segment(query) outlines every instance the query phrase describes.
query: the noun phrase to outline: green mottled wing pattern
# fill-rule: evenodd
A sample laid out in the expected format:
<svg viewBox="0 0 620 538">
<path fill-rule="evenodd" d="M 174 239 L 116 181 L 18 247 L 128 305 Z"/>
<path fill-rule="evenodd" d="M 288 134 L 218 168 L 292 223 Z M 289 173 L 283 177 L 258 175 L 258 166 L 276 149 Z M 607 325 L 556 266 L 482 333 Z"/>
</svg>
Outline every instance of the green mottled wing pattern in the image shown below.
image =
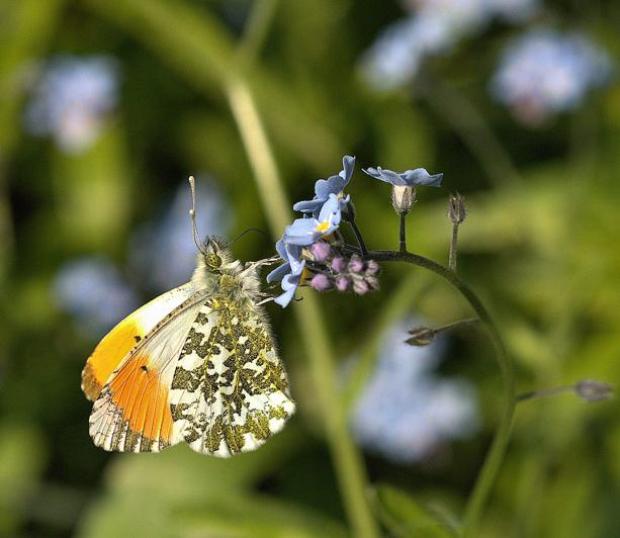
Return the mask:
<svg viewBox="0 0 620 538">
<path fill-rule="evenodd" d="M 197 452 L 223 457 L 253 450 L 259 447 L 274 433 L 278 432 L 296 409 L 290 396 L 286 372 L 276 352 L 268 323 L 261 309 L 248 297 L 243 295 L 237 299 L 230 295 L 217 295 L 209 298 L 201 308 L 183 346 L 173 377 L 170 395 L 174 437 L 181 437 Z"/>
</svg>

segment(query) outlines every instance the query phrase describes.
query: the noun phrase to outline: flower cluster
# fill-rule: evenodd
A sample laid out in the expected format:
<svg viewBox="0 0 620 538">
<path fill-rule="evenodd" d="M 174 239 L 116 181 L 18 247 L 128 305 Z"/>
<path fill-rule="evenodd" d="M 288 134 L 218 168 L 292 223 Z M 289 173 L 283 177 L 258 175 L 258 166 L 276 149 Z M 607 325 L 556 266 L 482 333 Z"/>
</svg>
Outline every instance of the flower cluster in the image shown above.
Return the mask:
<svg viewBox="0 0 620 538">
<path fill-rule="evenodd" d="M 118 99 L 118 76 L 116 63 L 111 58 L 96 56 L 82 58 L 67 56 L 61 56 L 51 60 L 43 70 L 33 93 L 33 97 L 26 111 L 26 128 L 36 136 L 51 135 L 61 150 L 70 153 L 78 153 L 88 149 L 97 138 L 102 130 L 105 119 L 115 107 Z"/>
<path fill-rule="evenodd" d="M 309 253 L 311 260 L 320 266 L 310 280 L 310 286 L 320 292 L 336 289 L 341 292 L 352 291 L 359 295 L 363 295 L 370 291 L 378 289 L 377 274 L 379 270 L 378 264 L 374 260 L 364 261 L 359 255 L 354 254 L 347 259 L 324 241 L 319 241 L 310 248 Z"/>
<path fill-rule="evenodd" d="M 611 69 L 610 60 L 606 54 L 583 36 L 572 34 L 563 34 L 550 30 L 537 29 L 510 43 L 505 51 L 499 67 L 491 83 L 491 91 L 496 100 L 508 106 L 519 121 L 529 125 L 538 125 L 553 114 L 572 109 L 581 103 L 588 91 L 592 88 L 604 85 L 609 80 Z"/>
<path fill-rule="evenodd" d="M 283 293 L 275 298 L 275 302 L 285 308 L 294 297 L 298 287 L 306 283 L 319 292 L 334 290 L 362 295 L 377 289 L 379 266 L 375 261 L 361 258 L 365 251 L 361 244 L 359 254 L 342 242 L 339 230 L 340 224 L 344 220 L 354 224 L 355 218 L 350 195 L 343 193 L 353 175 L 356 157 L 345 155 L 343 159 L 343 169 L 336 175 L 316 181 L 314 198 L 294 203 L 293 210 L 303 213 L 303 217 L 297 219 L 285 229 L 283 236 L 276 244 L 277 253 L 284 263 L 267 275 L 267 282 L 281 282 Z M 392 185 L 393 189 L 392 196 L 395 210 L 406 215 L 415 199 L 415 186 L 441 186 L 442 174 L 430 175 L 423 167 L 399 173 L 378 167 L 363 170 L 369 176 Z"/>
<path fill-rule="evenodd" d="M 313 287 L 322 292 L 332 287 L 340 273 L 328 268 L 325 261 L 333 257 L 331 246 L 321 239 L 329 237 L 339 229 L 343 214 L 350 202 L 350 197 L 343 193 L 350 180 L 354 170 L 355 158 L 347 155 L 343 159 L 343 170 L 327 179 L 319 179 L 315 184 L 315 195 L 312 200 L 301 201 L 294 205 L 293 209 L 305 214 L 287 227 L 282 237 L 276 244 L 276 250 L 284 262 L 267 276 L 267 282 L 281 281 L 283 293 L 274 301 L 283 307 L 287 306 L 293 298 L 298 287 L 303 281 L 317 279 Z M 325 251 L 323 256 L 319 253 L 322 249 Z"/>
</svg>

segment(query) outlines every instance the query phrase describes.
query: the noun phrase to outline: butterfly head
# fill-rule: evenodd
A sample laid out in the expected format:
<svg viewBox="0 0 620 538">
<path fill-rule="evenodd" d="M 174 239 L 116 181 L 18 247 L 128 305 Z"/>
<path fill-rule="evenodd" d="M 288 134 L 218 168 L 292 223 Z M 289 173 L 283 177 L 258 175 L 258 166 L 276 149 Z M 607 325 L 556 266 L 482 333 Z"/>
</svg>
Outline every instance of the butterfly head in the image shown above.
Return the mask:
<svg viewBox="0 0 620 538">
<path fill-rule="evenodd" d="M 225 241 L 217 237 L 210 236 L 200 249 L 199 258 L 200 265 L 203 265 L 207 272 L 218 274 L 223 274 L 230 273 L 234 274 L 240 271 L 240 262 L 234 259 Z"/>
</svg>

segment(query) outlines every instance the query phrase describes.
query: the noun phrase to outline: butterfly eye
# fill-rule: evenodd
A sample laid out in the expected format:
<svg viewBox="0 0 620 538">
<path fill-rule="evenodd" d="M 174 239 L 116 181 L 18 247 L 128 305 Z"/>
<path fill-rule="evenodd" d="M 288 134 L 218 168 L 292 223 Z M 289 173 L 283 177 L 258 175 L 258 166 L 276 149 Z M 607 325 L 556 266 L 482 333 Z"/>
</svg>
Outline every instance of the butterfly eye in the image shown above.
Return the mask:
<svg viewBox="0 0 620 538">
<path fill-rule="evenodd" d="M 221 257 L 214 253 L 209 253 L 204 256 L 207 267 L 215 269 L 220 267 L 222 262 Z"/>
</svg>

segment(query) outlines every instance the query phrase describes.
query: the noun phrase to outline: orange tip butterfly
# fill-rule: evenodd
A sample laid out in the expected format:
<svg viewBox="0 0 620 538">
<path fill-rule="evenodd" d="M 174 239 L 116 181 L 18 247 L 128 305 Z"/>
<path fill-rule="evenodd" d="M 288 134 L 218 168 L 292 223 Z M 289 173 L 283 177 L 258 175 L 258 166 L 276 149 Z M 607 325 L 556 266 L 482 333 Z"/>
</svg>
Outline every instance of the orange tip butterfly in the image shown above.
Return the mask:
<svg viewBox="0 0 620 538">
<path fill-rule="evenodd" d="M 279 431 L 296 409 L 290 395 L 286 372 L 277 354 L 269 323 L 261 305 L 262 299 L 257 271 L 258 267 L 275 261 L 270 259 L 245 264 L 234 259 L 221 240 L 210 237 L 204 245 L 199 242 L 195 221 L 195 194 L 194 177 L 189 178 L 192 194 L 191 216 L 194 238 L 198 248 L 197 265 L 190 281 L 154 299 L 131 314 L 115 326 L 101 341 L 88 359 L 82 373 L 82 389 L 88 399 L 94 402 L 89 422 L 89 432 L 96 446 L 109 451 L 156 452 L 183 441 L 198 453 L 226 457 L 258 448 L 273 434 Z"/>
</svg>

